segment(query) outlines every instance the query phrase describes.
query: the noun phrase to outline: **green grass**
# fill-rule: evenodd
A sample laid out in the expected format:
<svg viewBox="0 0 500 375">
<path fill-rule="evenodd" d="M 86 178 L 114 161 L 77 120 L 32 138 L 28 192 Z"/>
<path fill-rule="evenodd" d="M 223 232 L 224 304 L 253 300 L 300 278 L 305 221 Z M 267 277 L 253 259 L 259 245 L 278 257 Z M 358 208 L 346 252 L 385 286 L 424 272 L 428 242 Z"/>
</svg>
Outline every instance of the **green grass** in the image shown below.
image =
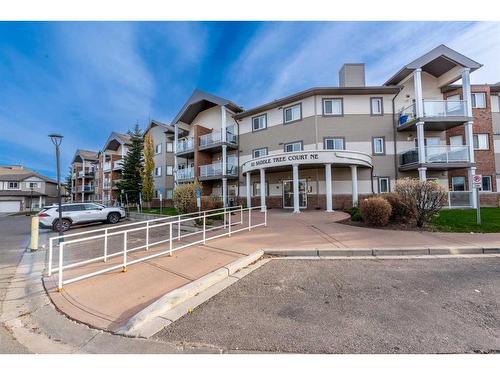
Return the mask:
<svg viewBox="0 0 500 375">
<path fill-rule="evenodd" d="M 160 215 L 173 216 L 177 215 L 177 211 L 176 211 L 175 207 L 163 207 L 161 213 L 159 208 L 144 208 L 142 209 L 142 213 L 147 214 L 156 214 Z M 129 209 L 132 213 L 138 211 L 134 208 Z"/>
<path fill-rule="evenodd" d="M 438 215 L 431 220 L 431 223 L 437 230 L 447 232 L 464 232 L 487 233 L 495 233 L 500 232 L 500 208 L 481 208 L 481 225 L 476 225 L 476 209 L 444 209 L 440 211 Z"/>
</svg>

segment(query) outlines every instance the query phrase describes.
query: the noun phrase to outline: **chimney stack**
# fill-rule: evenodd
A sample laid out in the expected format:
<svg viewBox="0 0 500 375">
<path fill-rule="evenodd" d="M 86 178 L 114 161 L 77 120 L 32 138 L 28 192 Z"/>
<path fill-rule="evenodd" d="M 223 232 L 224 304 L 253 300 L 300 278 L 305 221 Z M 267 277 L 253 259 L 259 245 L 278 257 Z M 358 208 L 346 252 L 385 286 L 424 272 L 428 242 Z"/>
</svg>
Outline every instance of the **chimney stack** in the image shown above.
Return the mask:
<svg viewBox="0 0 500 375">
<path fill-rule="evenodd" d="M 345 63 L 341 68 L 339 72 L 339 87 L 365 87 L 365 63 Z"/>
</svg>

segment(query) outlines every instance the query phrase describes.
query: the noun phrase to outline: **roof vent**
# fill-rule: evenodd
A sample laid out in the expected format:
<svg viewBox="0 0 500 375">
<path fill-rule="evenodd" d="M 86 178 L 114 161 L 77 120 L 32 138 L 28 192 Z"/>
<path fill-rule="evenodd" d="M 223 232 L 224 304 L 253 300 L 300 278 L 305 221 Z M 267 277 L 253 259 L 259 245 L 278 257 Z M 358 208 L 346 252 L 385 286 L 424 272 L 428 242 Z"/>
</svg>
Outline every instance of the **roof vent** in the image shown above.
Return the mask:
<svg viewBox="0 0 500 375">
<path fill-rule="evenodd" d="M 345 63 L 341 68 L 339 72 L 339 87 L 365 87 L 365 63 Z"/>
</svg>

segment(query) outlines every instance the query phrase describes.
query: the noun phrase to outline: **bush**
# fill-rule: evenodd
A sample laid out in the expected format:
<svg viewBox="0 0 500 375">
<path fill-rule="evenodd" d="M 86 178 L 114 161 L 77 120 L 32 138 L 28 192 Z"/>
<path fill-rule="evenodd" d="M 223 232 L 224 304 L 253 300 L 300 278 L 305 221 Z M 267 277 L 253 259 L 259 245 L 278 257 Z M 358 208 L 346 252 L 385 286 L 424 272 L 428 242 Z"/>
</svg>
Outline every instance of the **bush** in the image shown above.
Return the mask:
<svg viewBox="0 0 500 375">
<path fill-rule="evenodd" d="M 356 222 L 362 221 L 361 214 L 360 216 L 360 211 L 358 207 L 352 207 L 345 210 L 345 211 L 351 215 L 351 221 Z"/>
<path fill-rule="evenodd" d="M 391 214 L 392 210 L 391 206 L 387 200 L 381 197 L 372 197 L 367 199 L 362 200 L 359 205 L 360 214 L 364 222 L 372 226 L 384 226 L 388 224 Z"/>
<path fill-rule="evenodd" d="M 444 187 L 434 181 L 423 181 L 416 179 L 405 178 L 396 182 L 396 192 L 399 196 L 401 200 L 401 204 L 412 214 L 415 219 L 417 226 L 420 227 L 424 226 L 447 202 L 447 193 Z"/>
<path fill-rule="evenodd" d="M 401 198 L 398 193 L 388 193 L 383 195 L 382 197 L 387 200 L 390 205 L 391 205 L 392 211 L 391 215 L 390 220 L 394 222 L 401 222 L 406 223 L 414 220 L 414 215 L 412 211 L 408 209 L 407 205 L 404 204 Z"/>
<path fill-rule="evenodd" d="M 178 185 L 173 192 L 173 202 L 174 206 L 179 214 L 184 214 L 194 212 L 198 210 L 196 202 L 196 189 L 201 188 L 201 184 L 198 182 L 192 182 Z"/>
</svg>

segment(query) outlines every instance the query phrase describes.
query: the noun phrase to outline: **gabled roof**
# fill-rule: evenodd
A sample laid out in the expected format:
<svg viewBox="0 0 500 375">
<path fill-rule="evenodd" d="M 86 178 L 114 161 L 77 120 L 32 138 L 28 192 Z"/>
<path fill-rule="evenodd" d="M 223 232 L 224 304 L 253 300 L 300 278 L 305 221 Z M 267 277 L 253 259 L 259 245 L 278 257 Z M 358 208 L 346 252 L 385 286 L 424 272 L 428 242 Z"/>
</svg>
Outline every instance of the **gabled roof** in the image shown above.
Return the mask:
<svg viewBox="0 0 500 375">
<path fill-rule="evenodd" d="M 107 150 L 110 146 L 110 145 L 118 143 L 120 145 L 125 145 L 130 143 L 130 139 L 131 139 L 130 135 L 116 132 L 112 132 L 108 138 L 102 150 Z M 118 148 L 118 144 L 116 148 L 117 150 Z"/>
<path fill-rule="evenodd" d="M 210 94 L 197 89 L 195 89 L 180 111 L 176 116 L 172 122 L 173 125 L 181 121 L 185 123 L 190 124 L 199 113 L 203 111 L 218 105 L 225 106 L 232 111 L 236 113 L 242 112 L 244 109 L 227 99 Z"/>
<path fill-rule="evenodd" d="M 316 87 L 305 90 L 299 92 L 264 104 L 247 110 L 234 116 L 235 119 L 241 119 L 267 110 L 285 105 L 315 95 L 340 95 L 373 94 L 395 94 L 400 91 L 400 86 L 365 86 L 363 87 Z"/>
<path fill-rule="evenodd" d="M 157 126 L 162 128 L 166 131 L 164 132 L 172 132 L 172 134 L 175 130 L 174 126 L 166 124 L 157 120 L 151 120 L 149 125 L 145 131 L 144 134 L 145 134 L 154 127 L 158 127 Z"/>
<path fill-rule="evenodd" d="M 475 61 L 442 44 L 435 48 L 401 68 L 398 72 L 385 82 L 384 85 L 396 85 L 400 82 L 415 70 L 420 68 L 424 71 L 436 77 L 438 77 L 455 67 L 460 66 L 470 68 L 471 72 L 480 68 L 482 65 Z"/>
<path fill-rule="evenodd" d="M 77 149 L 74 156 L 72 160 L 72 163 L 77 162 L 81 162 L 83 158 L 87 161 L 96 161 L 98 157 L 98 152 L 94 151 L 85 150 L 79 149 Z"/>
<path fill-rule="evenodd" d="M 28 170 L 24 173 L 4 174 L 0 174 L 0 180 L 3 181 L 23 181 L 31 177 L 36 177 L 44 181 L 49 182 L 56 184 L 58 183 L 54 180 L 42 175 L 30 170 Z"/>
</svg>

